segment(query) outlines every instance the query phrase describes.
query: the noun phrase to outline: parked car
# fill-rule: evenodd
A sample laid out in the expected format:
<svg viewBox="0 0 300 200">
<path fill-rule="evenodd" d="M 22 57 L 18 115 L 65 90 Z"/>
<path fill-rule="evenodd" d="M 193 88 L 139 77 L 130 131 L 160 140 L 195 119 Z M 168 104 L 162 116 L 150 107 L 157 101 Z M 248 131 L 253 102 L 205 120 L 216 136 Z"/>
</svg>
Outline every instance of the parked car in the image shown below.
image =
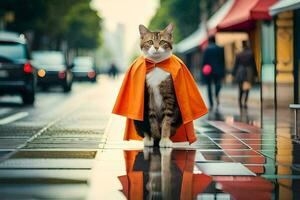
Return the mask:
<svg viewBox="0 0 300 200">
<path fill-rule="evenodd" d="M 12 32 L 6 32 L 2 31 L 0 34 L 0 95 L 9 94 L 20 94 L 22 98 L 24 104 L 33 104 L 35 99 L 36 77 L 36 70 L 33 66 L 30 61 L 30 53 L 27 47 L 27 42 L 24 35 Z"/>
<path fill-rule="evenodd" d="M 71 66 L 68 65 L 67 62 L 66 58 L 63 52 L 59 51 L 34 51 L 32 54 L 33 58 L 33 62 L 34 62 L 38 69 L 37 74 L 38 78 L 37 80 L 38 86 L 42 87 L 42 89 L 46 90 L 50 87 L 56 86 L 60 86 L 63 88 L 64 92 L 68 92 L 71 91 L 73 79 L 73 76 L 71 70 Z"/>
<path fill-rule="evenodd" d="M 93 60 L 93 58 L 91 57 L 77 57 L 74 59 L 72 71 L 74 76 L 74 80 L 81 81 L 87 81 L 96 82 L 97 78 L 97 74 Z"/>
</svg>

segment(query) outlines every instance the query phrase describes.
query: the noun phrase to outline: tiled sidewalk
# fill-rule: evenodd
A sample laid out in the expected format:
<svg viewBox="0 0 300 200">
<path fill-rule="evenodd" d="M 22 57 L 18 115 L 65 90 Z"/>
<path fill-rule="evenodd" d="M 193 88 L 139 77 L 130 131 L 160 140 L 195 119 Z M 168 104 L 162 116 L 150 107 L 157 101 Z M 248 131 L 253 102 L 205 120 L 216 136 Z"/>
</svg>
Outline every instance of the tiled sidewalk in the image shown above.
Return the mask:
<svg viewBox="0 0 300 200">
<path fill-rule="evenodd" d="M 105 131 L 107 139 L 103 147 L 97 154 L 93 169 L 88 199 L 188 199 L 263 199 L 300 199 L 300 145 L 295 141 L 291 140 L 290 131 L 290 125 L 284 126 L 279 125 L 276 129 L 260 129 L 259 126 L 261 122 L 259 105 L 250 104 L 248 110 L 238 110 L 234 104 L 235 98 L 223 100 L 221 96 L 221 106 L 219 111 L 212 111 L 205 117 L 194 122 L 198 140 L 194 144 L 180 143 L 174 144 L 174 149 L 143 148 L 142 142 L 136 141 L 127 142 L 122 140 L 125 122 L 124 118 L 113 115 Z M 274 126 L 275 122 L 268 121 L 269 125 Z M 205 91 L 202 87 L 203 96 L 205 97 Z"/>
<path fill-rule="evenodd" d="M 185 143 L 175 144 L 173 150 L 159 149 L 143 149 L 142 143 L 133 141 L 127 142 L 122 141 L 122 136 L 124 125 L 124 119 L 113 116 L 106 131 L 108 138 L 103 151 L 98 154 L 93 170 L 95 175 L 91 183 L 91 190 L 89 199 L 141 199 L 155 195 L 169 197 L 173 199 L 210 199 L 214 198 L 227 199 L 253 199 L 250 193 L 255 193 L 255 199 L 298 199 L 300 192 L 294 187 L 299 187 L 300 173 L 299 162 L 293 162 L 295 154 L 299 155 L 300 146 L 286 137 L 279 136 L 275 137 L 275 133 L 265 132 L 256 126 L 241 122 L 229 121 L 217 121 L 204 119 L 196 121 L 195 125 L 199 140 L 190 146 Z M 169 181 L 163 180 L 165 176 L 169 177 Z M 153 178 L 154 173 L 157 177 Z"/>
</svg>

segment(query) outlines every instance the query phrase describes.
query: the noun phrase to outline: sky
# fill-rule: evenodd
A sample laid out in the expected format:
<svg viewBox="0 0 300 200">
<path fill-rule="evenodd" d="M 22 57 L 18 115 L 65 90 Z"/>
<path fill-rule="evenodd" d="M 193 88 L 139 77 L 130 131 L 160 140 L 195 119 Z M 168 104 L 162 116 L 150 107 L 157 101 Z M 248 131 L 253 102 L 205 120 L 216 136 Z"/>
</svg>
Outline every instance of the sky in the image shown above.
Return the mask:
<svg viewBox="0 0 300 200">
<path fill-rule="evenodd" d="M 115 30 L 118 23 L 124 24 L 125 29 L 125 48 L 126 54 L 129 54 L 132 50 L 139 38 L 138 25 L 141 24 L 148 25 L 151 18 L 154 14 L 159 5 L 159 0 L 92 0 L 92 7 L 99 11 L 100 17 L 104 18 L 104 24 L 107 29 L 111 31 Z"/>
</svg>

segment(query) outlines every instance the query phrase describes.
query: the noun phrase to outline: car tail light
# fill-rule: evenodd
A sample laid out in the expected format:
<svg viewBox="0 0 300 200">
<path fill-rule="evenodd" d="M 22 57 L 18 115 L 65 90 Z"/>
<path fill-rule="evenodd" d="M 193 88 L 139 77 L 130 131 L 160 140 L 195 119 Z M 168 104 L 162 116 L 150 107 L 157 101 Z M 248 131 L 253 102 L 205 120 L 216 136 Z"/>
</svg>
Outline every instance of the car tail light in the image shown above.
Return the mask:
<svg viewBox="0 0 300 200">
<path fill-rule="evenodd" d="M 33 69 L 30 63 L 25 63 L 23 67 L 23 71 L 26 73 L 30 73 L 34 70 Z"/>
<path fill-rule="evenodd" d="M 65 71 L 61 71 L 58 73 L 58 77 L 61 79 L 64 79 L 66 75 Z"/>
<path fill-rule="evenodd" d="M 87 76 L 90 78 L 94 78 L 96 74 L 95 73 L 94 71 L 89 71 L 91 72 L 88 72 Z"/>
<path fill-rule="evenodd" d="M 39 72 L 37 73 L 39 77 L 43 78 L 44 76 L 45 78 L 46 72 L 44 69 L 41 69 L 37 71 Z"/>
</svg>

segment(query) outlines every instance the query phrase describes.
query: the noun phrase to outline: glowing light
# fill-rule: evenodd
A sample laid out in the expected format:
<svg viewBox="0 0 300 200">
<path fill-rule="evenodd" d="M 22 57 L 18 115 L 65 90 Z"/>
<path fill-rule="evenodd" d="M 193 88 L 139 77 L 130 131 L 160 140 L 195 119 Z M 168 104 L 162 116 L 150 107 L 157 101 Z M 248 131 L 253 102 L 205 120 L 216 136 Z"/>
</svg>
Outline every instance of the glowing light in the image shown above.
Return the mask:
<svg viewBox="0 0 300 200">
<path fill-rule="evenodd" d="M 64 71 L 60 71 L 58 74 L 58 76 L 60 79 L 64 79 L 66 75 Z"/>
<path fill-rule="evenodd" d="M 94 78 L 96 74 L 94 73 L 96 72 L 92 71 L 87 73 L 89 74 L 87 76 L 90 78 Z"/>
<path fill-rule="evenodd" d="M 31 67 L 30 63 L 26 63 L 26 65 L 25 63 L 23 69 L 25 73 L 31 73 L 33 70 L 32 65 Z"/>
<path fill-rule="evenodd" d="M 45 77 L 46 73 L 47 72 L 43 69 L 40 69 L 38 72 L 38 76 L 42 78 L 43 77 Z"/>
</svg>

